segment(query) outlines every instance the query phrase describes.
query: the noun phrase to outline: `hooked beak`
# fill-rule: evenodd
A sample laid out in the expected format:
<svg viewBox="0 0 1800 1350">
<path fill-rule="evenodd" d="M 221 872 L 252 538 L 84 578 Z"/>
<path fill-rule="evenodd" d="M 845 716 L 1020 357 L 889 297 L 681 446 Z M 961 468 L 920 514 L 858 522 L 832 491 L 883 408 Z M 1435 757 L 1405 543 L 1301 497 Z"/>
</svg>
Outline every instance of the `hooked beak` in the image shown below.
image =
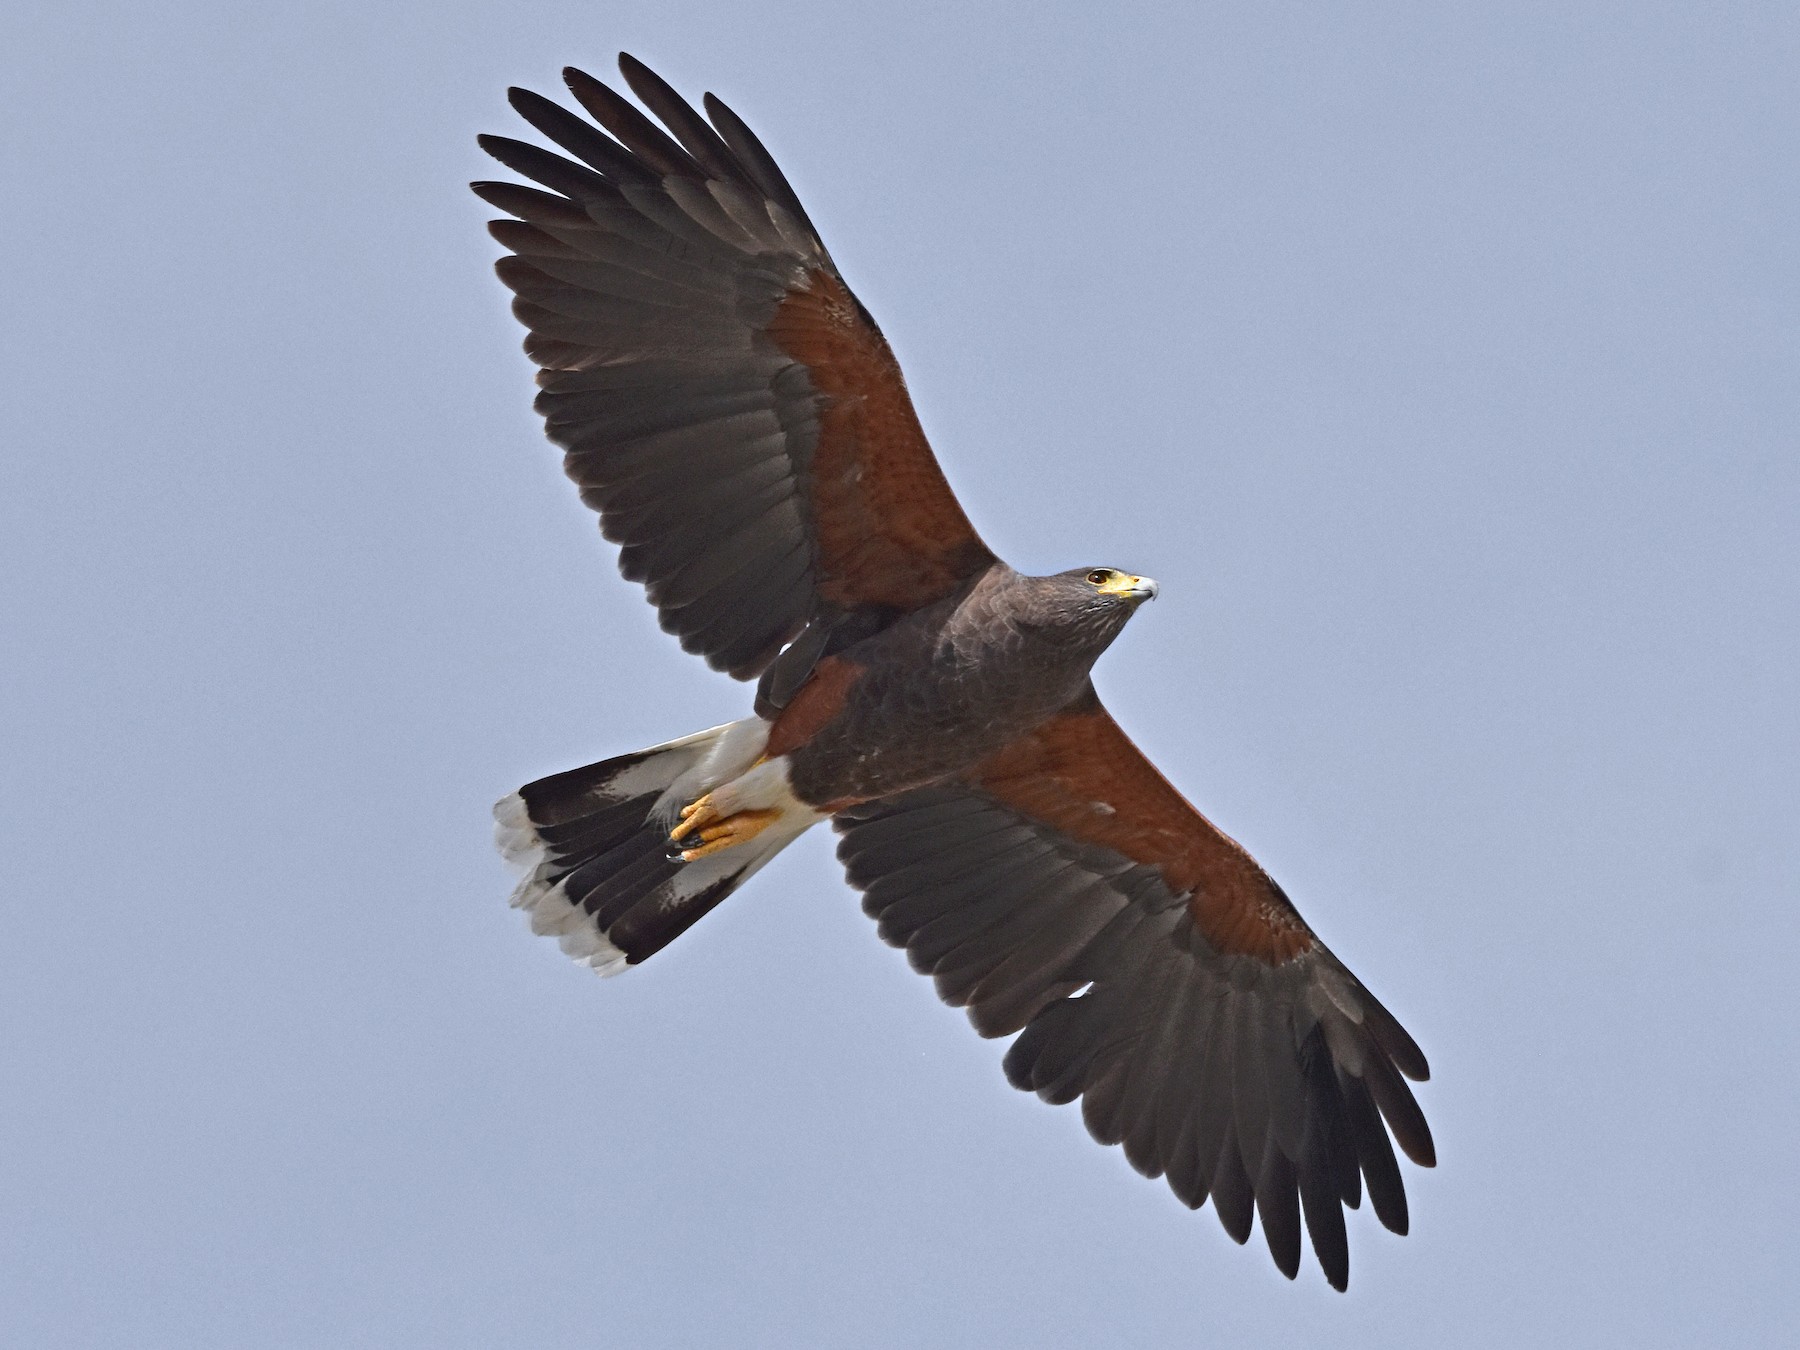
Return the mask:
<svg viewBox="0 0 1800 1350">
<path fill-rule="evenodd" d="M 1102 593 L 1114 595 L 1139 603 L 1156 598 L 1159 588 L 1155 580 L 1147 577 L 1121 575 L 1117 580 L 1102 587 Z"/>
</svg>

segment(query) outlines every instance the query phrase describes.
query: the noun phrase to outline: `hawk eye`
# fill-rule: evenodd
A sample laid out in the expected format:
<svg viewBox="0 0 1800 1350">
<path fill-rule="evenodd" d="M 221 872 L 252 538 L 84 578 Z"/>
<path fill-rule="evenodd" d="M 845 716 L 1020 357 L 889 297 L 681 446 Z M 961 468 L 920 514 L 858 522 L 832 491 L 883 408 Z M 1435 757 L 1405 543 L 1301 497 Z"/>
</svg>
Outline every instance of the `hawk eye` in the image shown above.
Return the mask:
<svg viewBox="0 0 1800 1350">
<path fill-rule="evenodd" d="M 1090 584 L 1097 586 L 1105 584 L 1113 575 L 1108 569 L 1094 569 L 1088 573 L 1085 579 Z"/>
</svg>

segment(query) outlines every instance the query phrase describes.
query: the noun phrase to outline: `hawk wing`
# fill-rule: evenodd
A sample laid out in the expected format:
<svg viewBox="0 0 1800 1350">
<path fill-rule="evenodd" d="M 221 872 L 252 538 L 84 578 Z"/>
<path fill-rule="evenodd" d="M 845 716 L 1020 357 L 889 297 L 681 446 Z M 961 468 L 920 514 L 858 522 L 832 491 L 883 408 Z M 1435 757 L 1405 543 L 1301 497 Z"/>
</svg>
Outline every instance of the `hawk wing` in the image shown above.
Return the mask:
<svg viewBox="0 0 1800 1350">
<path fill-rule="evenodd" d="M 921 790 L 851 809 L 837 817 L 841 858 L 881 930 L 986 1037 L 1021 1033 L 1004 1060 L 1010 1082 L 1059 1104 L 1082 1098 L 1084 1120 L 1097 1141 L 1118 1145 L 1146 1176 L 1162 1175 L 1190 1208 L 1212 1199 L 1225 1230 L 1242 1244 L 1258 1211 L 1272 1256 L 1290 1279 L 1298 1270 L 1302 1213 L 1322 1270 L 1339 1290 L 1348 1284 L 1348 1251 L 1342 1206 L 1358 1207 L 1365 1181 L 1377 1218 L 1393 1232 L 1407 1231 L 1407 1204 L 1389 1134 L 1418 1165 L 1434 1164 L 1432 1136 L 1404 1078 L 1426 1079 L 1426 1059 L 1404 1029 L 1314 935 L 1282 892 L 1245 851 L 1190 806 L 1120 730 L 1091 692 L 1082 702 L 989 759 L 960 784 Z"/>
<path fill-rule="evenodd" d="M 851 617 L 856 637 L 942 596 L 995 560 L 970 526 L 931 453 L 889 344 L 843 281 L 794 192 L 754 134 L 711 94 L 703 118 L 641 63 L 622 55 L 624 79 L 668 132 L 594 77 L 570 68 L 564 77 L 593 123 L 530 91 L 511 90 L 513 108 L 573 159 L 507 137 L 481 137 L 483 149 L 550 192 L 497 181 L 472 185 L 485 200 L 514 216 L 490 227 L 511 253 L 497 264 L 540 370 L 537 409 L 607 538 L 621 545 L 621 572 L 644 584 L 665 628 L 713 665 L 743 679 L 757 675 L 811 622 L 827 629 Z M 809 659 L 834 645 L 822 630 L 805 644 Z"/>
</svg>

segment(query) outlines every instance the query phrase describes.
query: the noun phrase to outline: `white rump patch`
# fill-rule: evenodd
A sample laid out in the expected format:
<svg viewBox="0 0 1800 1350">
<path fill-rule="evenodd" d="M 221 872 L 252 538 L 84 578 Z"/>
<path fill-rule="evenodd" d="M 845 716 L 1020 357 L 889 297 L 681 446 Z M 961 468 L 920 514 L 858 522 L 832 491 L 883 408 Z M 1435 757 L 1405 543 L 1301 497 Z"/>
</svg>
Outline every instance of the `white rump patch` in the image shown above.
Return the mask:
<svg viewBox="0 0 1800 1350">
<path fill-rule="evenodd" d="M 724 724 L 651 748 L 638 763 L 623 771 L 607 783 L 601 792 L 608 800 L 619 800 L 656 791 L 671 792 L 684 777 L 699 771 L 716 757 L 722 746 L 756 738 L 756 747 L 744 763 L 753 761 L 767 739 L 770 724 L 754 717 L 740 722 Z"/>
<path fill-rule="evenodd" d="M 705 753 L 669 783 L 651 810 L 651 818 L 666 828 L 673 827 L 682 807 L 744 773 L 757 761 L 766 746 L 772 725 L 758 716 L 710 729 L 698 735 L 707 739 Z M 660 762 L 659 756 L 637 767 L 641 768 Z"/>
</svg>

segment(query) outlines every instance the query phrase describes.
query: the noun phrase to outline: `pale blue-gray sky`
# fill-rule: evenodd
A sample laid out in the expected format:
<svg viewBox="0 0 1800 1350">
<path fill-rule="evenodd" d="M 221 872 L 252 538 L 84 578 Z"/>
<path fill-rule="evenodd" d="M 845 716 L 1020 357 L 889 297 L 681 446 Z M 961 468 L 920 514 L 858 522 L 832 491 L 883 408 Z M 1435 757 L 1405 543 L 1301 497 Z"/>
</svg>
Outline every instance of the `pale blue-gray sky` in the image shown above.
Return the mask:
<svg viewBox="0 0 1800 1350">
<path fill-rule="evenodd" d="M 1800 740 L 1800 266 L 1800 19 L 1790 4 L 1257 5 L 337 3 L 280 7 L 15 3 L 0 20 L 7 301 L 0 333 L 8 485 L 0 500 L 7 928 L 0 967 L 0 1340 L 30 1347 L 1308 1344 L 1344 1346 L 1785 1344 L 1796 1321 Z M 816 836 L 652 964 L 603 984 L 524 931 L 488 839 L 487 804 L 525 779 L 743 714 L 748 692 L 682 656 L 614 565 L 529 414 L 529 374 L 466 179 L 493 175 L 473 136 L 515 129 L 504 86 L 554 88 L 565 61 L 605 72 L 620 46 L 736 106 L 781 159 L 849 278 L 892 337 L 947 471 L 987 540 L 1028 570 L 1110 561 L 1158 576 L 1164 592 L 1100 665 L 1099 686 L 1126 726 L 1194 800 L 1248 845 L 1431 1054 L 1439 1169 L 1407 1172 L 1415 1231 L 1400 1240 L 1353 1216 L 1351 1293 L 1332 1295 L 1308 1257 L 1296 1286 L 1085 1137 L 1079 1118 L 1007 1088 L 998 1059 L 875 934 Z"/>
</svg>

